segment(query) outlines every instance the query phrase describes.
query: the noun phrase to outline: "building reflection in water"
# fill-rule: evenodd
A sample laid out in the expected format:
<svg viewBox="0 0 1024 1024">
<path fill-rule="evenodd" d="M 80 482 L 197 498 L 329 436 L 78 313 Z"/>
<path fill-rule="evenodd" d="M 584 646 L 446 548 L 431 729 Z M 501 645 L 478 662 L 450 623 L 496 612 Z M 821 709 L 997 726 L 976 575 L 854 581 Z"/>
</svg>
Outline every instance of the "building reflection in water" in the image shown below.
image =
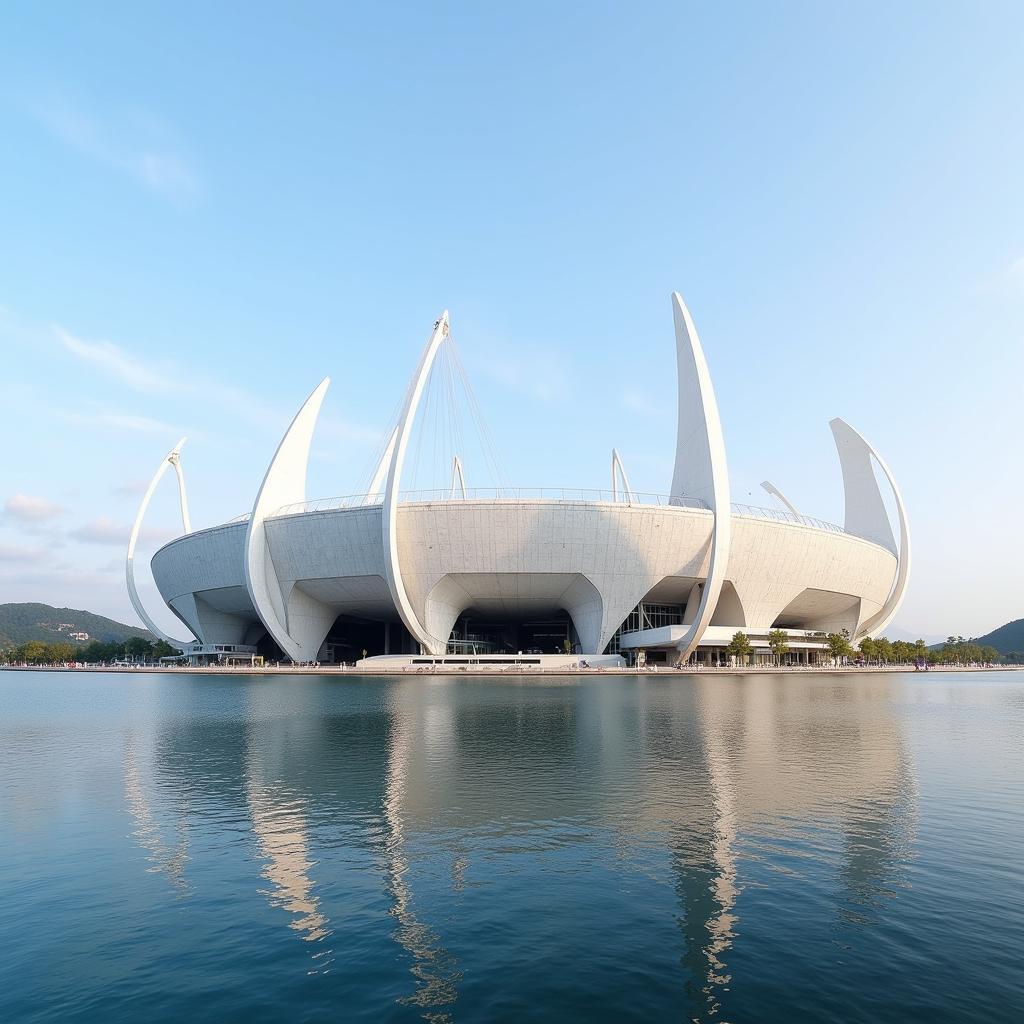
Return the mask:
<svg viewBox="0 0 1024 1024">
<path fill-rule="evenodd" d="M 273 887 L 268 894 L 272 905 L 284 909 L 294 917 L 289 925 L 307 941 L 319 941 L 329 934 L 327 917 L 319 910 L 319 900 L 313 893 L 314 886 L 309 874 L 314 865 L 310 858 L 304 800 L 266 781 L 257 756 L 252 756 L 247 767 L 246 794 L 252 825 L 265 866 L 262 875 Z"/>
<path fill-rule="evenodd" d="M 169 843 L 165 837 L 166 829 L 154 809 L 155 789 L 152 774 L 152 750 L 146 757 L 140 756 L 140 742 L 134 731 L 127 730 L 124 740 L 123 778 L 125 804 L 135 824 L 132 836 L 147 855 L 151 871 L 164 873 L 178 892 L 183 895 L 189 891 L 185 873 L 189 850 L 188 813 L 187 799 L 182 798 L 176 813 L 173 828 L 173 838 Z"/>
<path fill-rule="evenodd" d="M 716 986 L 726 985 L 731 981 L 724 959 L 732 943 L 736 918 L 733 910 L 737 896 L 737 873 L 735 845 L 738 825 L 735 780 L 730 772 L 730 754 L 727 737 L 705 718 L 707 704 L 702 701 L 701 712 L 707 772 L 712 798 L 712 818 L 709 853 L 713 868 L 711 892 L 714 909 L 706 923 L 708 938 L 704 951 L 709 965 L 708 982 L 703 991 L 709 996 Z"/>
<path fill-rule="evenodd" d="M 848 907 L 891 898 L 893 886 L 902 885 L 915 825 L 917 792 L 912 765 L 893 712 L 895 683 L 887 677 L 875 676 L 835 685 L 775 676 L 728 680 L 724 687 L 712 679 L 700 679 L 698 687 L 702 731 L 716 810 L 714 858 L 719 867 L 715 888 L 721 918 L 708 919 L 709 995 L 730 980 L 721 967 L 739 924 L 734 913 L 737 843 L 742 842 L 743 854 L 766 862 L 780 840 L 788 844 L 803 832 L 818 831 L 817 844 L 830 832 L 838 833 L 836 849 L 827 856 L 839 858 L 837 906 Z M 724 944 L 718 921 L 728 916 L 731 932 Z"/>
<path fill-rule="evenodd" d="M 447 1024 L 452 1019 L 449 1010 L 458 998 L 457 984 L 461 978 L 456 959 L 444 947 L 438 934 L 417 917 L 413 909 L 414 893 L 408 879 L 410 868 L 406 853 L 405 815 L 414 753 L 447 748 L 450 741 L 449 717 L 442 708 L 430 707 L 422 711 L 415 700 L 403 700 L 401 693 L 391 703 L 391 721 L 388 742 L 388 770 L 383 802 L 383 812 L 386 829 L 385 854 L 387 885 L 392 901 L 391 912 L 397 922 L 394 938 L 411 958 L 410 971 L 416 984 L 413 993 L 400 999 L 401 1003 L 417 1007 L 431 1024 Z M 456 857 L 453 875 L 458 888 L 466 864 Z"/>
<path fill-rule="evenodd" d="M 298 719 L 304 732 L 295 735 L 290 720 L 276 717 L 274 690 L 253 686 L 247 691 L 248 719 L 245 734 L 244 791 L 252 831 L 256 838 L 258 855 L 263 861 L 262 876 L 272 887 L 262 891 L 272 906 L 291 915 L 288 926 L 304 941 L 316 945 L 311 954 L 316 966 L 309 973 L 327 973 L 333 961 L 333 951 L 323 943 L 331 936 L 328 917 L 322 909 L 311 874 L 316 865 L 311 853 L 309 830 L 310 803 L 317 796 L 304 793 L 288 778 L 295 759 L 290 751 L 306 749 L 317 742 L 319 729 L 307 719 Z"/>
<path fill-rule="evenodd" d="M 799 863 L 784 867 L 774 852 L 814 834 L 815 866 L 837 886 L 842 926 L 856 927 L 904 884 L 916 803 L 914 775 L 894 711 L 897 684 L 881 676 L 832 685 L 824 678 L 720 676 L 608 680 L 480 683 L 425 678 L 369 683 L 252 683 L 247 692 L 244 720 L 220 723 L 219 741 L 200 730 L 155 745 L 163 776 L 197 773 L 192 786 L 221 788 L 221 801 L 242 798 L 274 906 L 290 915 L 289 927 L 314 947 L 318 971 L 331 963 L 332 911 L 314 883 L 318 849 L 362 850 L 379 870 L 395 924 L 391 936 L 408 958 L 409 988 L 398 1000 L 437 1024 L 451 1020 L 460 992 L 463 966 L 446 946 L 438 922 L 459 930 L 462 910 L 488 899 L 488 873 L 497 863 L 523 874 L 545 871 L 541 849 L 577 845 L 588 861 L 609 836 L 626 871 L 632 850 L 667 858 L 675 897 L 686 1016 L 722 1020 L 736 977 L 732 962 L 755 897 L 744 893 L 752 872 L 786 871 L 779 884 L 799 885 Z M 185 810 L 176 843 L 168 846 L 151 812 L 135 744 L 126 744 L 125 797 L 138 825 L 136 837 L 158 869 L 180 879 L 189 854 Z M 502 942 L 529 942 L 531 923 L 511 904 Z M 201 764 L 214 741 L 222 747 L 212 768 Z M 474 890 L 466 876 L 486 859 Z M 572 956 L 573 950 L 556 949 L 553 958 Z"/>
</svg>

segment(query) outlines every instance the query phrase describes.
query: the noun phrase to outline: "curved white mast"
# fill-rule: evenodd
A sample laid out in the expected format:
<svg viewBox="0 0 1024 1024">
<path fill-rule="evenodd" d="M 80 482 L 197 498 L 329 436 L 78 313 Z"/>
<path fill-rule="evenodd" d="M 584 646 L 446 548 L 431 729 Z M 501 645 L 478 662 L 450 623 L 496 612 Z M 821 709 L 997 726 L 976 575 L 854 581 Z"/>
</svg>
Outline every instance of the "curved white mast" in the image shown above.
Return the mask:
<svg viewBox="0 0 1024 1024">
<path fill-rule="evenodd" d="M 394 603 L 405 626 L 416 641 L 430 654 L 439 655 L 444 653 L 448 638 L 441 639 L 432 636 L 421 623 L 412 606 L 403 580 L 399 557 L 397 528 L 398 524 L 398 503 L 402 470 L 412 426 L 422 393 L 439 348 L 449 335 L 448 311 L 446 309 L 435 323 L 426 345 L 411 387 L 406 397 L 396 430 L 395 442 L 388 472 L 383 504 L 382 533 L 385 561 L 385 577 Z"/>
<path fill-rule="evenodd" d="M 174 448 L 163 458 L 142 499 L 129 539 L 126 558 L 126 582 L 130 601 L 138 616 L 152 633 L 173 647 L 184 650 L 192 646 L 196 640 L 183 641 L 173 638 L 158 627 L 146 610 L 137 591 L 134 570 L 134 553 L 145 515 L 157 486 L 168 468 L 174 466 L 179 486 L 179 501 L 184 532 L 191 532 L 183 474 L 180 464 L 180 451 L 187 439 L 183 437 Z"/>
<path fill-rule="evenodd" d="M 180 457 L 178 453 L 173 453 L 173 457 L 169 459 L 175 471 L 178 483 L 180 511 L 183 525 L 184 533 L 188 534 L 192 532 L 191 528 L 187 497 L 184 476 L 180 461 Z M 184 443 L 184 438 L 179 445 Z"/>
<path fill-rule="evenodd" d="M 672 293 L 678 364 L 678 414 L 676 459 L 670 501 L 683 496 L 696 496 L 708 504 L 714 515 L 710 544 L 709 568 L 693 623 L 676 645 L 680 664 L 685 662 L 698 645 L 715 612 L 727 570 L 731 539 L 731 499 L 724 439 L 711 377 L 694 323 L 679 293 Z"/>
<path fill-rule="evenodd" d="M 611 468 L 612 498 L 613 502 L 619 500 L 618 477 L 621 476 L 624 501 L 630 504 L 635 500 L 624 465 L 617 451 L 614 447 L 611 453 Z"/>
<path fill-rule="evenodd" d="M 452 499 L 456 498 L 458 492 L 464 501 L 467 496 L 466 484 L 461 460 L 459 456 L 455 455 L 453 459 L 451 490 L 450 495 Z"/>
<path fill-rule="evenodd" d="M 250 599 L 272 638 L 292 661 L 297 663 L 314 661 L 321 642 L 335 616 L 329 609 L 299 591 L 294 593 L 294 622 L 290 621 L 289 608 L 268 547 L 265 520 L 283 506 L 305 501 L 308 461 L 317 418 L 331 378 L 325 377 L 309 396 L 288 427 L 267 470 L 254 504 L 247 528 L 245 544 L 245 580 Z"/>
</svg>

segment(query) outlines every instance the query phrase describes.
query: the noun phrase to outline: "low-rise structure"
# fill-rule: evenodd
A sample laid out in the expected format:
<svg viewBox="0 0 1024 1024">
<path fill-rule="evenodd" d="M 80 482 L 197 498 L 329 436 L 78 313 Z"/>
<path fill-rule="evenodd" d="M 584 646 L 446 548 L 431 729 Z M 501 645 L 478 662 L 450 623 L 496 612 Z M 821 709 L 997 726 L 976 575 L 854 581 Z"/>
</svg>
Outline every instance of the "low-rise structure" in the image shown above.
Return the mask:
<svg viewBox="0 0 1024 1024">
<path fill-rule="evenodd" d="M 891 473 L 872 445 L 841 419 L 831 421 L 845 488 L 845 519 L 841 526 L 799 513 L 772 483 L 763 486 L 783 507 L 761 508 L 731 502 L 725 446 L 712 382 L 695 326 L 679 294 L 672 295 L 677 357 L 677 434 L 673 479 L 661 496 L 632 491 L 619 453 L 613 451 L 611 486 L 606 492 L 559 489 L 468 489 L 456 454 L 450 491 L 422 493 L 402 489 L 410 435 L 431 366 L 449 336 L 447 312 L 437 319 L 368 492 L 339 499 L 308 500 L 304 486 L 309 450 L 328 379 L 311 393 L 283 437 L 247 516 L 205 530 L 191 530 L 178 445 L 164 458 L 144 498 L 129 544 L 126 581 L 136 610 L 153 633 L 206 659 L 219 660 L 218 649 L 246 658 L 259 655 L 301 663 L 353 662 L 377 655 L 486 657 L 571 656 L 638 659 L 642 662 L 719 664 L 735 632 L 745 632 L 755 651 L 767 655 L 770 630 L 786 630 L 791 660 L 811 664 L 824 655 L 827 633 L 846 631 L 852 640 L 884 630 L 902 601 L 909 573 L 910 547 L 905 509 Z M 178 478 L 184 534 L 156 551 L 151 564 L 159 593 L 196 640 L 180 642 L 160 631 L 142 605 L 134 581 L 134 545 L 150 498 L 164 472 L 173 466 Z M 875 473 L 876 465 L 892 489 L 899 524 L 894 532 Z"/>
</svg>

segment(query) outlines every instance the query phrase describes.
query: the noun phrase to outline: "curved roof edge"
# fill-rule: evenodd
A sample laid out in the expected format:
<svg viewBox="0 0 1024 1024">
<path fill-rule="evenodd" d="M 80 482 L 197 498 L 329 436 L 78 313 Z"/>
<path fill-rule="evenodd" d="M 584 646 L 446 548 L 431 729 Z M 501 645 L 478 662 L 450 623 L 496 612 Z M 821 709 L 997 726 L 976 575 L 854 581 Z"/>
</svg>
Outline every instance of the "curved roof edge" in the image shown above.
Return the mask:
<svg viewBox="0 0 1024 1024">
<path fill-rule="evenodd" d="M 896 615 L 905 595 L 909 579 L 911 552 L 908 520 L 904 503 L 893 473 L 878 451 L 856 430 L 839 417 L 830 421 L 842 464 L 846 499 L 846 530 L 882 545 L 897 557 L 897 572 L 890 593 L 880 609 L 859 626 L 857 638 L 878 633 L 885 629 Z M 900 533 L 898 548 L 892 534 L 892 528 L 871 463 L 872 458 L 877 462 L 892 490 L 896 506 Z M 871 528 L 879 509 L 884 517 L 888 538 L 867 536 L 850 526 L 851 506 L 854 514 L 854 524 Z"/>
<path fill-rule="evenodd" d="M 898 551 L 891 525 L 871 462 L 872 456 L 878 457 L 872 447 L 859 433 L 840 418 L 835 418 L 829 423 L 835 441 L 843 475 L 845 512 L 844 527 L 847 532 L 879 544 L 895 555 Z"/>
</svg>

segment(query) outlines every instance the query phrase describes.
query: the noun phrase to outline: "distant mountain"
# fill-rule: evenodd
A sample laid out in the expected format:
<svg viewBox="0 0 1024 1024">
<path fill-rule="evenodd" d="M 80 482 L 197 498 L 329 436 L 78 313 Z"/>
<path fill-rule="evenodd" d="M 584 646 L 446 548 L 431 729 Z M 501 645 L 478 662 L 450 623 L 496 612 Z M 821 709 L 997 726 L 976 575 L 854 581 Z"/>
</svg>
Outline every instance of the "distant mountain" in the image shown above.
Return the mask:
<svg viewBox="0 0 1024 1024">
<path fill-rule="evenodd" d="M 1020 619 L 1009 622 L 987 634 L 976 639 L 977 644 L 993 646 L 1000 654 L 1006 655 L 1011 652 L 1024 652 L 1024 619 Z"/>
<path fill-rule="evenodd" d="M 915 632 L 897 627 L 884 630 L 884 634 L 890 641 L 901 640 L 907 642 L 913 643 L 920 639 L 925 641 L 926 646 L 930 646 L 939 644 L 947 638 L 933 634 L 920 632 Z"/>
<path fill-rule="evenodd" d="M 58 608 L 40 603 L 0 603 L 0 646 L 19 645 L 33 640 L 51 643 L 62 641 L 84 644 L 92 640 L 107 642 L 121 642 L 132 637 L 140 637 L 150 640 L 154 639 L 147 630 L 117 622 L 113 620 L 87 611 L 67 608 Z M 88 639 L 76 638 L 71 634 L 88 634 Z"/>
</svg>

